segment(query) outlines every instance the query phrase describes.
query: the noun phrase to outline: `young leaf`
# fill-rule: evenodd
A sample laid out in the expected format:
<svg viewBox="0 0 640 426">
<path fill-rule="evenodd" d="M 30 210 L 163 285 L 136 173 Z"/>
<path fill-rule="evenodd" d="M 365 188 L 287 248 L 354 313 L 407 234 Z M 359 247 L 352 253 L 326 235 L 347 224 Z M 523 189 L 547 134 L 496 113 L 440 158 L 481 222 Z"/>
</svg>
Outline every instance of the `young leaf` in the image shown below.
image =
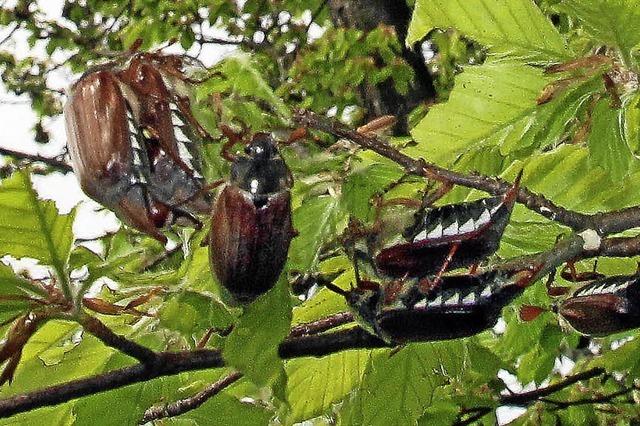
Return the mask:
<svg viewBox="0 0 640 426">
<path fill-rule="evenodd" d="M 488 47 L 495 53 L 536 61 L 552 61 L 567 58 L 569 53 L 561 36 L 532 0 L 503 0 L 499 1 L 483 0 L 417 0 L 406 43 L 411 44 L 421 39 L 435 28 L 447 29 L 453 27 L 465 35 Z"/>
<path fill-rule="evenodd" d="M 468 66 L 463 73 L 458 76 L 448 102 L 434 106 L 423 120 L 412 131 L 412 135 L 418 144 L 405 150 L 410 155 L 443 164 L 447 164 L 455 160 L 457 154 L 481 143 L 494 144 L 502 143 L 511 135 L 516 138 L 521 137 L 531 124 L 517 124 L 531 116 L 537 111 L 536 98 L 549 80 L 540 70 L 518 62 L 488 62 L 480 66 Z"/>
<path fill-rule="evenodd" d="M 283 364 L 277 353 L 278 345 L 288 333 L 291 321 L 291 301 L 287 282 L 282 278 L 274 288 L 254 301 L 248 306 L 226 341 L 223 353 L 224 357 L 228 364 L 236 368 L 256 384 L 260 386 L 273 384 L 284 376 Z"/>
<path fill-rule="evenodd" d="M 317 264 L 320 251 L 325 243 L 336 236 L 338 223 L 343 217 L 338 199 L 331 196 L 322 196 L 305 202 L 294 211 L 293 218 L 294 227 L 300 235 L 293 239 L 289 252 L 289 260 L 287 266 L 288 270 L 307 271 L 312 270 Z"/>
<path fill-rule="evenodd" d="M 319 359 L 306 358 L 287 361 L 286 369 L 288 377 L 287 386 L 287 399 L 290 405 L 288 421 L 292 424 L 322 415 L 330 410 L 333 404 L 338 403 L 359 385 L 370 354 L 366 351 L 348 351 L 336 353 Z"/>
<path fill-rule="evenodd" d="M 605 99 L 601 99 L 596 105 L 592 114 L 592 120 L 591 131 L 589 135 L 588 142 L 590 150 L 590 158 L 593 162 L 609 172 L 613 182 L 618 182 L 627 177 L 635 159 L 624 138 L 624 130 L 620 127 L 624 122 L 620 116 L 624 110 L 614 109 L 609 105 L 609 101 Z"/>
<path fill-rule="evenodd" d="M 591 0 L 587 1 L 565 0 L 558 5 L 559 9 L 579 19 L 589 34 L 595 39 L 619 50 L 626 66 L 632 66 L 631 52 L 640 42 L 640 0 Z"/>
<path fill-rule="evenodd" d="M 45 264 L 53 266 L 61 279 L 64 277 L 67 263 L 73 241 L 72 227 L 75 211 L 65 215 L 59 215 L 53 202 L 40 200 L 32 186 L 29 171 L 21 170 L 4 180 L 0 188 L 0 256 L 8 254 L 18 258 L 27 257 L 34 258 Z"/>
</svg>

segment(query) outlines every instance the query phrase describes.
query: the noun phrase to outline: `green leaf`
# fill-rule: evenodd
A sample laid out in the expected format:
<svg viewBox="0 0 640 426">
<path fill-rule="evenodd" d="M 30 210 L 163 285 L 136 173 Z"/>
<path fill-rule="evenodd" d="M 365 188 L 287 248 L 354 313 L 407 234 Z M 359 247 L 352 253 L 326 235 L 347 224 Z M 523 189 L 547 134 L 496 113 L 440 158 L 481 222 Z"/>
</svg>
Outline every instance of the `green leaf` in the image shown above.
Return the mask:
<svg viewBox="0 0 640 426">
<path fill-rule="evenodd" d="M 390 164 L 379 164 L 375 163 L 366 167 L 357 170 L 350 174 L 345 181 L 342 188 L 342 200 L 348 213 L 363 221 L 367 220 L 372 209 L 371 201 L 371 197 L 387 185 L 401 177 L 401 171 L 397 166 Z"/>
<path fill-rule="evenodd" d="M 250 55 L 241 54 L 230 57 L 220 64 L 219 68 L 228 80 L 221 82 L 218 78 L 214 78 L 208 82 L 203 84 L 199 90 L 204 95 L 208 95 L 212 93 L 218 92 L 222 89 L 229 90 L 233 93 L 238 95 L 252 97 L 265 101 L 270 105 L 274 112 L 284 119 L 289 118 L 291 113 L 289 109 L 279 97 L 274 94 L 273 90 L 265 80 L 262 73 L 257 67 Z"/>
<path fill-rule="evenodd" d="M 332 405 L 338 403 L 359 385 L 369 358 L 369 351 L 346 351 L 329 355 L 322 358 L 306 358 L 287 361 L 286 369 L 288 377 L 286 395 L 290 405 L 288 422 L 295 423 L 317 417 L 331 410 Z"/>
<path fill-rule="evenodd" d="M 305 271 L 313 270 L 318 262 L 320 251 L 326 243 L 336 236 L 338 223 L 344 217 L 340 209 L 340 204 L 338 199 L 332 196 L 320 196 L 303 202 L 301 206 L 295 209 L 293 216 L 293 226 L 300 234 L 293 240 L 289 252 L 289 260 L 287 265 L 288 270 Z"/>
<path fill-rule="evenodd" d="M 35 295 L 46 296 L 46 292 L 41 288 L 33 284 L 28 280 L 20 277 L 16 275 L 11 267 L 0 262 L 0 301 L 2 296 L 27 296 L 35 294 Z"/>
<path fill-rule="evenodd" d="M 236 368 L 252 381 L 260 386 L 272 384 L 284 377 L 283 363 L 278 354 L 278 345 L 284 338 L 288 334 L 291 322 L 291 301 L 287 282 L 282 278 L 274 288 L 254 301 L 248 306 L 226 341 L 223 353 L 228 364 Z"/>
<path fill-rule="evenodd" d="M 73 240 L 72 226 L 75 214 L 75 210 L 66 215 L 59 215 L 53 201 L 45 201 L 39 200 L 37 194 L 33 188 L 28 171 L 22 170 L 5 179 L 0 187 L 0 256 L 8 254 L 17 258 L 28 257 L 36 259 L 47 265 L 52 265 L 62 280 L 65 276 L 65 271 Z"/>
<path fill-rule="evenodd" d="M 185 336 L 191 336 L 198 332 L 201 332 L 210 328 L 225 329 L 232 323 L 233 319 L 221 303 L 211 298 L 199 293 L 191 291 L 184 291 L 179 294 L 164 301 L 159 311 L 158 315 L 161 323 L 164 327 L 180 331 Z"/>
<path fill-rule="evenodd" d="M 620 127 L 624 122 L 621 116 L 623 110 L 613 108 L 609 105 L 609 101 L 605 99 L 600 99 L 593 110 L 591 129 L 588 140 L 588 144 L 590 149 L 590 158 L 593 162 L 609 172 L 613 182 L 618 182 L 627 177 L 635 159 L 624 138 L 624 130 Z"/>
<path fill-rule="evenodd" d="M 579 19 L 589 34 L 595 39 L 619 50 L 626 65 L 631 67 L 631 52 L 640 42 L 640 0 L 591 0 L 587 1 L 565 0 L 557 7 L 566 13 Z"/>
<path fill-rule="evenodd" d="M 521 120 L 534 114 L 537 108 L 536 99 L 548 80 L 540 70 L 520 63 L 504 62 L 490 62 L 480 66 L 468 66 L 456 79 L 456 84 L 450 95 L 448 102 L 432 107 L 427 115 L 411 132 L 418 145 L 406 149 L 407 154 L 441 164 L 447 164 L 453 161 L 456 155 L 483 142 L 495 144 L 504 140 L 509 133 L 521 134 L 523 130 L 517 125 Z"/>
<path fill-rule="evenodd" d="M 267 425 L 274 413 L 257 404 L 255 405 L 248 403 L 241 402 L 236 398 L 225 393 L 220 393 L 206 402 L 200 407 L 176 418 L 163 420 L 163 424 L 174 425 L 206 426 L 215 424 L 222 425 L 244 426 Z"/>
<path fill-rule="evenodd" d="M 414 344 L 407 345 L 391 356 L 389 351 L 379 351 L 371 358 L 360 387 L 350 402 L 342 408 L 341 417 L 344 424 L 391 425 L 413 425 L 431 403 L 432 394 L 437 387 L 444 384 L 453 377 L 457 377 L 462 373 L 467 357 L 464 341 L 456 341 Z"/>
<path fill-rule="evenodd" d="M 632 377 L 638 377 L 640 374 L 640 360 L 637 356 L 638 352 L 640 349 L 640 339 L 634 339 L 624 344 L 617 349 L 608 351 L 589 365 L 595 367 L 603 367 L 608 371 L 624 372 L 628 374 Z"/>
<path fill-rule="evenodd" d="M 72 411 L 71 404 L 64 404 L 53 407 L 47 407 L 12 416 L 5 419 L 0 419 L 0 426 L 32 425 L 44 425 L 67 426 L 71 426 L 75 424 L 75 417 Z"/>
<path fill-rule="evenodd" d="M 406 43 L 412 44 L 421 39 L 435 28 L 445 29 L 455 28 L 465 35 L 490 48 L 492 52 L 537 61 L 549 61 L 567 58 L 569 53 L 561 36 L 532 0 L 417 0 Z"/>
</svg>

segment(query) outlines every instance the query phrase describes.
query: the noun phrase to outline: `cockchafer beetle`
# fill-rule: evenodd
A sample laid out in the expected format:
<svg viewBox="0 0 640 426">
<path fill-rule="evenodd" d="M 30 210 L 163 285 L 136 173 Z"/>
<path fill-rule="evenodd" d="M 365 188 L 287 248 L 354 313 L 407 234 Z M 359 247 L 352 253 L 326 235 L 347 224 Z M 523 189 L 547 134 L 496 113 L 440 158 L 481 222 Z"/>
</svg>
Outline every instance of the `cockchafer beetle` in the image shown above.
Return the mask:
<svg viewBox="0 0 640 426">
<path fill-rule="evenodd" d="M 494 326 L 501 315 L 502 308 L 508 304 L 523 292 L 533 281 L 539 268 L 533 268 L 514 272 L 491 270 L 481 273 L 443 276 L 439 287 L 424 293 L 417 279 L 397 279 L 382 285 L 372 281 L 361 280 L 356 268 L 357 286 L 348 291 L 342 289 L 332 284 L 324 284 L 330 289 L 344 296 L 360 325 L 366 330 L 390 344 L 418 341 L 429 341 L 455 339 L 474 335 Z"/>
<path fill-rule="evenodd" d="M 274 140 L 268 133 L 257 133 L 245 148 L 245 155 L 236 157 L 232 163 L 230 180 L 222 187 L 215 200 L 212 211 L 209 241 L 209 255 L 211 267 L 223 287 L 240 303 L 249 303 L 273 287 L 283 269 L 291 239 L 296 235 L 292 225 L 290 191 L 292 180 L 291 173 L 279 153 Z"/>
<path fill-rule="evenodd" d="M 392 277 L 424 277 L 436 274 L 435 284 L 446 270 L 474 265 L 496 252 L 503 233 L 509 220 L 519 190 L 520 172 L 511 189 L 502 195 L 485 198 L 475 201 L 449 205 L 423 210 L 418 213 L 414 225 L 408 228 L 402 236 L 409 241 L 384 248 L 376 255 L 375 262 L 380 272 Z"/>
<path fill-rule="evenodd" d="M 131 55 L 125 63 L 114 62 L 100 66 L 87 72 L 73 85 L 65 110 L 68 144 L 73 167 L 83 190 L 92 198 L 112 210 L 126 223 L 164 243 L 168 239 L 158 230 L 175 222 L 182 224 L 200 225 L 193 213 L 207 213 L 211 205 L 208 193 L 202 190 L 202 179 L 192 161 L 198 153 L 193 141 L 197 136 L 204 136 L 204 131 L 194 119 L 190 109 L 186 83 L 188 79 L 182 72 L 180 56 L 141 53 Z"/>
<path fill-rule="evenodd" d="M 567 297 L 552 306 L 552 311 L 556 313 L 575 330 L 584 335 L 600 337 L 640 327 L 640 271 L 633 275 L 623 275 L 598 278 L 576 289 Z M 522 306 L 521 311 L 521 317 L 526 320 L 533 320 L 546 309 L 534 306 Z"/>
</svg>

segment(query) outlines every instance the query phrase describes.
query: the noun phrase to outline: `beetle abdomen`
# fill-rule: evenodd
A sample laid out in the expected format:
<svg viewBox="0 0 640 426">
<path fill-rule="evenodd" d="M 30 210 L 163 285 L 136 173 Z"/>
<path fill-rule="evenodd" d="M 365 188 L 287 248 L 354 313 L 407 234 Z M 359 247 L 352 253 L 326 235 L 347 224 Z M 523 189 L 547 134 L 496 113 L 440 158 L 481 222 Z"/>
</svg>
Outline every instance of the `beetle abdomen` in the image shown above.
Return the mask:
<svg viewBox="0 0 640 426">
<path fill-rule="evenodd" d="M 494 272 L 478 275 L 457 275 L 443 277 L 441 287 L 428 295 L 421 294 L 417 287 L 402 298 L 401 303 L 382 309 L 377 321 L 379 329 L 393 342 L 445 340 L 471 336 L 494 326 L 499 318 L 503 308 L 522 292 L 527 284 L 509 281 L 507 277 Z"/>
<path fill-rule="evenodd" d="M 288 190 L 269 195 L 265 205 L 256 207 L 250 194 L 231 183 L 222 189 L 213 206 L 209 253 L 211 265 L 222 285 L 239 301 L 245 303 L 253 300 L 273 287 L 279 276 L 286 260 L 289 246 L 293 233 L 290 205 L 290 195 Z"/>
<path fill-rule="evenodd" d="M 499 246 L 499 242 L 508 222 L 515 200 L 518 187 L 518 180 L 513 188 L 504 195 L 481 199 L 477 201 L 444 206 L 427 210 L 407 232 L 410 242 L 400 244 L 383 249 L 376 257 L 376 263 L 381 271 L 388 275 L 395 277 L 411 276 L 418 277 L 435 274 L 444 262 L 454 244 L 459 246 L 449 265 L 449 269 L 469 266 L 482 260 L 496 252 Z"/>
</svg>

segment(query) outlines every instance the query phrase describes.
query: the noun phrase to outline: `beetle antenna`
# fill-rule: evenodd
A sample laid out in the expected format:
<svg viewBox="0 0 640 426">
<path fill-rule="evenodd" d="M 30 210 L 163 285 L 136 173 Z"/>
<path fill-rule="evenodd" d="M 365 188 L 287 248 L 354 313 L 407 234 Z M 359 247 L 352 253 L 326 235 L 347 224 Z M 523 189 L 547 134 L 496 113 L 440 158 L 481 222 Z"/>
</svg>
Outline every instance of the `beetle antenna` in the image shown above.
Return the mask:
<svg viewBox="0 0 640 426">
<path fill-rule="evenodd" d="M 330 282 L 328 282 L 324 284 L 326 288 L 336 293 L 345 297 L 347 296 L 349 292 L 345 290 Z"/>
</svg>

